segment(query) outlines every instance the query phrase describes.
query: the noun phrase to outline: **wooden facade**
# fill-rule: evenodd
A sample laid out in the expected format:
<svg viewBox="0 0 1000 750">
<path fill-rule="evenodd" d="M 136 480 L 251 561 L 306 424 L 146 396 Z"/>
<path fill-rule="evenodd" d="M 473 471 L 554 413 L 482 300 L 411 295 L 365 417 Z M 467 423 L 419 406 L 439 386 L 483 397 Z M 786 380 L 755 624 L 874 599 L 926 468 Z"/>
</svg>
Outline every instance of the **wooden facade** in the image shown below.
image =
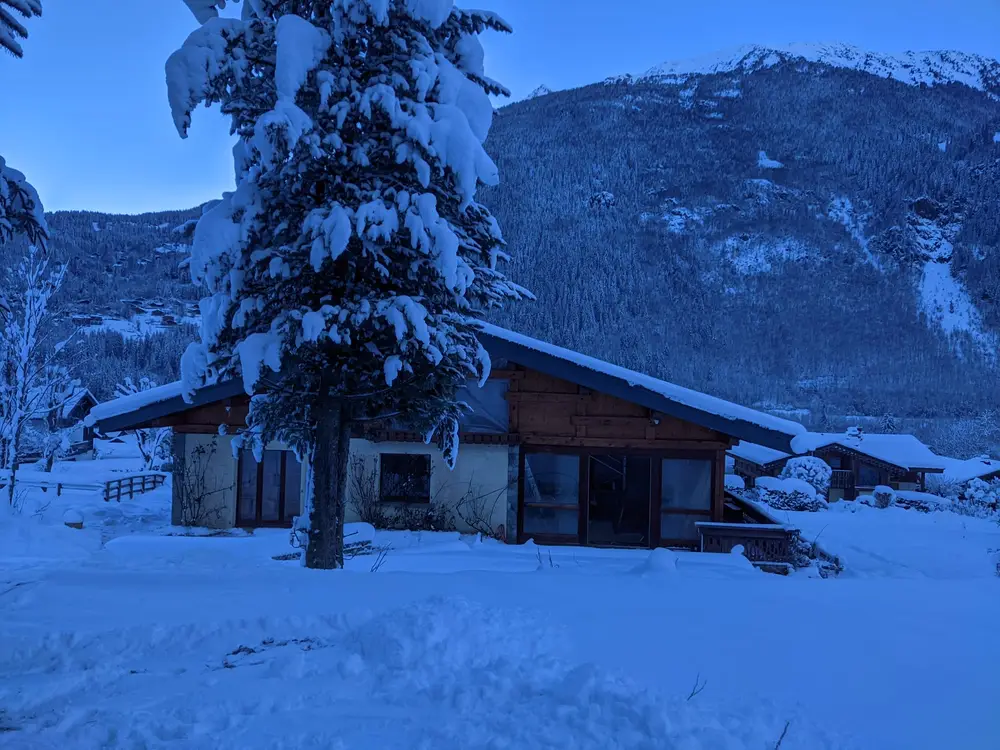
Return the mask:
<svg viewBox="0 0 1000 750">
<path fill-rule="evenodd" d="M 698 545 L 697 522 L 721 522 L 723 518 L 725 452 L 736 440 L 731 436 L 535 370 L 510 364 L 491 373 L 491 379 L 506 382 L 507 428 L 506 433 L 461 433 L 462 442 L 508 446 L 518 469 L 516 507 L 511 510 L 511 541 L 644 547 Z M 221 425 L 233 434 L 244 426 L 249 406 L 248 396 L 241 394 L 159 417 L 143 426 L 172 427 L 177 433 L 218 434 Z M 575 465 L 575 496 L 561 497 L 557 503 L 548 503 L 538 495 L 537 481 L 533 485 L 533 465 L 553 461 L 552 456 L 562 456 L 560 465 Z M 375 441 L 406 442 L 423 440 L 418 434 L 368 425 L 355 436 Z M 532 529 L 532 519 L 546 515 L 566 517 L 576 512 L 571 531 L 561 527 L 556 534 Z M 664 495 L 664 486 L 671 494 L 682 494 L 687 482 L 697 489 L 704 502 L 688 503 L 684 497 L 674 498 L 674 506 Z M 622 533 L 613 516 L 620 512 L 618 521 L 631 514 L 629 533 Z M 618 470 L 620 477 L 597 477 L 598 473 Z M 525 476 L 534 494 L 525 498 Z M 679 473 L 677 477 L 664 477 L 664 469 Z"/>
</svg>

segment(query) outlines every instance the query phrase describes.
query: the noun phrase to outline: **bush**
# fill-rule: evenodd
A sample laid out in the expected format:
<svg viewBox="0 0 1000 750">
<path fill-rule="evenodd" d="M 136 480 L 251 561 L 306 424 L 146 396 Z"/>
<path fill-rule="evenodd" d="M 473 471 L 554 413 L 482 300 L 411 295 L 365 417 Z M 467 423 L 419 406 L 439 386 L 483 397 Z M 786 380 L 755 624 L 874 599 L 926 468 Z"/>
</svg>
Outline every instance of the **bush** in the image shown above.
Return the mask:
<svg viewBox="0 0 1000 750">
<path fill-rule="evenodd" d="M 896 499 L 896 495 L 894 490 L 887 486 L 881 485 L 874 488 L 872 495 L 874 507 L 881 509 L 887 508 L 894 504 Z"/>
<path fill-rule="evenodd" d="M 803 456 L 790 459 L 786 464 L 781 473 L 781 479 L 795 479 L 804 481 L 811 485 L 818 494 L 825 497 L 829 491 L 832 474 L 832 468 L 820 458 L 813 456 Z"/>
<path fill-rule="evenodd" d="M 979 518 L 995 518 L 1000 510 L 1000 479 L 994 479 L 990 483 L 978 478 L 970 481 L 959 497 L 953 501 L 953 509 L 958 513 Z"/>
<path fill-rule="evenodd" d="M 823 498 L 818 496 L 814 488 L 807 481 L 791 478 L 759 477 L 756 483 L 756 491 L 757 499 L 775 509 L 791 511 L 806 511 L 813 512 L 827 509 L 827 503 Z"/>
</svg>

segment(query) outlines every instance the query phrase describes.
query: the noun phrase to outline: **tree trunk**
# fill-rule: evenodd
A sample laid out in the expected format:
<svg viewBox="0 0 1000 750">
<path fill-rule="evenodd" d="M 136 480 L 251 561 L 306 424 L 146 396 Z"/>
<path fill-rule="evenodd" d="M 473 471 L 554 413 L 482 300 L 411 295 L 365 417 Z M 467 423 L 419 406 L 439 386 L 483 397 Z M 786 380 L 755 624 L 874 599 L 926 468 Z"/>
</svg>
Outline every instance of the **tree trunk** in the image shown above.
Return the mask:
<svg viewBox="0 0 1000 750">
<path fill-rule="evenodd" d="M 344 566 L 343 537 L 351 427 L 349 413 L 345 403 L 338 400 L 330 400 L 318 415 L 314 444 L 312 472 L 313 476 L 310 524 L 306 554 L 306 567 L 320 569 L 336 569 Z"/>
</svg>

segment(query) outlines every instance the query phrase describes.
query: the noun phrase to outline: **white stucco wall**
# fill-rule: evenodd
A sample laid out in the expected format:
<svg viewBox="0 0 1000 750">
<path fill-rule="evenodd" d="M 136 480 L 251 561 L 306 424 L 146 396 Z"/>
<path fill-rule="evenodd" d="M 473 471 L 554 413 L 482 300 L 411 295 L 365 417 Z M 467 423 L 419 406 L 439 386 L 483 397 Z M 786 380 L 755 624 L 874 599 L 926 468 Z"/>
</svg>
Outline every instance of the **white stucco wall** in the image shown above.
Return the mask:
<svg viewBox="0 0 1000 750">
<path fill-rule="evenodd" d="M 183 435 L 184 463 L 188 470 L 188 483 L 203 482 L 206 498 L 201 517 L 196 524 L 213 528 L 230 528 L 235 526 L 237 462 L 233 457 L 230 436 L 187 434 Z M 179 487 L 175 487 L 174 495 L 175 507 L 174 512 L 175 522 L 179 511 L 177 505 Z M 174 478 L 175 485 L 180 479 L 176 474 Z"/>
<path fill-rule="evenodd" d="M 447 506 L 451 510 L 460 531 L 472 531 L 462 517 L 474 512 L 488 519 L 493 530 L 507 523 L 508 448 L 504 445 L 483 445 L 467 444 L 460 447 L 458 460 L 454 471 L 448 468 L 436 447 L 410 442 L 385 442 L 375 443 L 365 440 L 352 440 L 351 455 L 363 461 L 368 473 L 377 479 L 379 475 L 378 456 L 382 453 L 426 454 L 431 457 L 431 504 Z M 238 479 L 238 463 L 232 453 L 231 436 L 185 434 L 182 439 L 186 466 L 193 466 L 198 459 L 199 447 L 208 455 L 214 444 L 215 452 L 205 466 L 205 487 L 211 493 L 211 503 L 200 525 L 216 528 L 230 528 L 236 524 L 236 486 Z M 178 476 L 174 476 L 174 522 L 178 524 L 180 519 Z M 357 512 L 352 508 L 350 482 L 346 516 L 348 522 L 358 520 Z M 269 450 L 286 449 L 282 444 L 274 443 L 267 446 Z M 304 496 L 307 474 L 302 471 L 302 491 Z"/>
<path fill-rule="evenodd" d="M 465 444 L 460 446 L 458 458 L 454 471 L 448 468 L 437 448 L 420 443 L 406 442 L 372 442 L 365 440 L 352 440 L 351 455 L 365 462 L 366 474 L 378 480 L 379 473 L 378 458 L 381 453 L 425 454 L 430 456 L 430 493 L 432 505 L 445 506 L 453 512 L 458 531 L 472 531 L 470 525 L 464 521 L 462 516 L 468 517 L 474 512 L 488 519 L 491 528 L 496 529 L 507 521 L 508 447 L 504 445 Z M 348 522 L 358 520 L 358 514 L 352 504 L 354 500 L 353 482 L 349 481 L 348 502 L 345 517 Z"/>
</svg>

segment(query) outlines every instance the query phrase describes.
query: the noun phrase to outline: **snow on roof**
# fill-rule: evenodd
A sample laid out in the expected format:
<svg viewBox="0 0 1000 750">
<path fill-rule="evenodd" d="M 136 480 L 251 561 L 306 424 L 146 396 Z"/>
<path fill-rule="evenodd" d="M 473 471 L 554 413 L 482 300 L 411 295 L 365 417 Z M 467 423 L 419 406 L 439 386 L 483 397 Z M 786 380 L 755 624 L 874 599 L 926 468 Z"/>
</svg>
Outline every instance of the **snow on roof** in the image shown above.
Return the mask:
<svg viewBox="0 0 1000 750">
<path fill-rule="evenodd" d="M 814 433 L 810 432 L 793 438 L 791 447 L 798 454 L 809 453 L 827 446 L 836 445 L 853 450 L 881 461 L 906 469 L 944 469 L 950 459 L 937 455 L 917 438 L 909 434 L 863 434 L 859 437 L 850 436 L 844 433 Z"/>
<path fill-rule="evenodd" d="M 728 450 L 728 453 L 732 455 L 759 465 L 763 465 L 790 457 L 791 454 L 753 443 L 742 441 Z"/>
<path fill-rule="evenodd" d="M 180 381 L 176 381 L 144 391 L 121 397 L 93 407 L 85 419 L 85 424 L 90 427 L 98 421 L 125 414 L 153 404 L 169 400 L 182 395 L 182 385 Z"/>
<path fill-rule="evenodd" d="M 496 338 L 555 357 L 602 374 L 625 381 L 631 386 L 644 388 L 676 403 L 726 419 L 743 421 L 790 436 L 797 436 L 806 433 L 805 427 L 800 423 L 780 418 L 703 393 L 664 381 L 567 349 L 480 321 L 483 332 Z"/>
<path fill-rule="evenodd" d="M 966 460 L 954 459 L 946 459 L 946 465 L 943 477 L 946 481 L 962 483 L 1000 471 L 1000 460 L 991 459 L 986 457 L 978 457 Z"/>
</svg>

